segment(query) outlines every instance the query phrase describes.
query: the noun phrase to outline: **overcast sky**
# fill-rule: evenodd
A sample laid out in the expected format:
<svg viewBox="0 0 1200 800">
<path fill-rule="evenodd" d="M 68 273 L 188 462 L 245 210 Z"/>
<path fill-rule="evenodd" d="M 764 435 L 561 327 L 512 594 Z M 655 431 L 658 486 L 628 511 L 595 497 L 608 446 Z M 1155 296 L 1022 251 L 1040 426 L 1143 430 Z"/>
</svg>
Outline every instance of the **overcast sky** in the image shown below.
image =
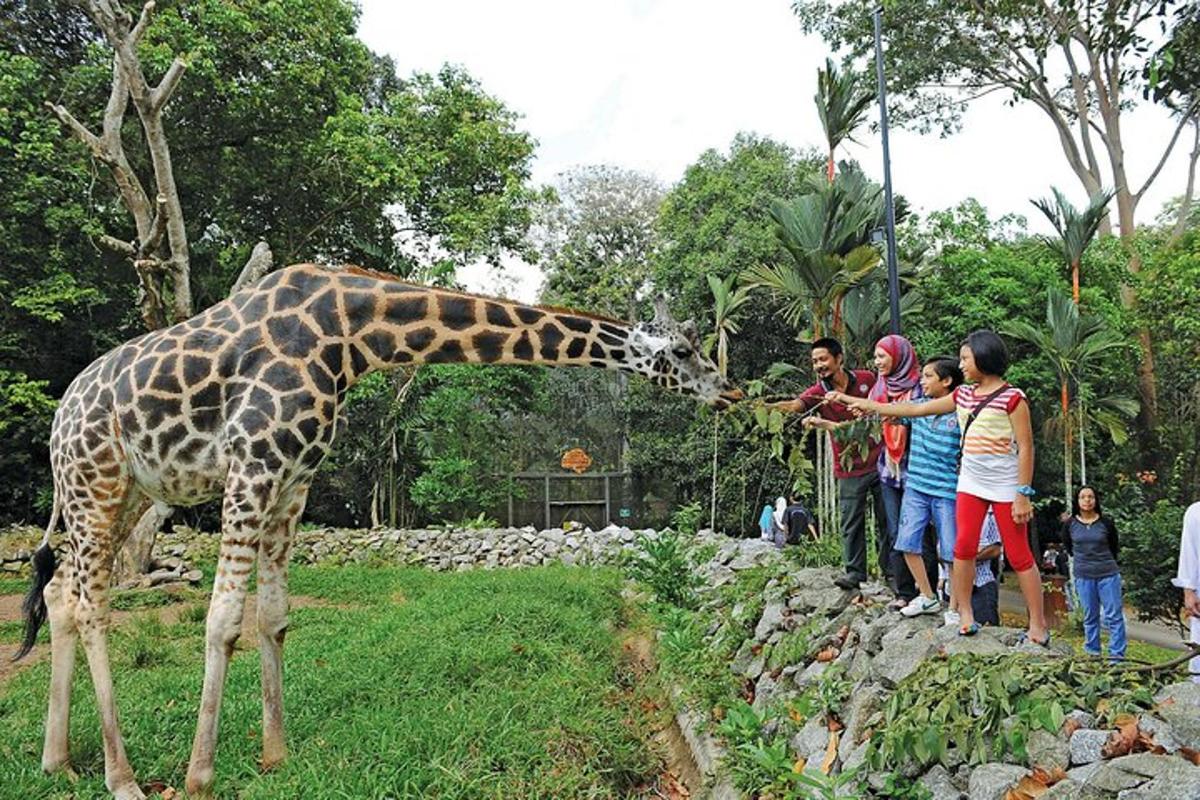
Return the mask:
<svg viewBox="0 0 1200 800">
<path fill-rule="evenodd" d="M 402 75 L 416 70 L 433 72 L 446 62 L 462 65 L 490 92 L 523 117 L 521 125 L 538 140 L 534 180 L 548 182 L 565 169 L 584 164 L 610 164 L 653 173 L 668 185 L 680 179 L 685 168 L 709 147 L 726 151 L 736 132 L 750 130 L 801 148 L 819 145 L 823 138 L 813 102 L 816 69 L 831 52 L 823 40 L 802 36 L 788 0 L 610 0 L 600 3 L 577 0 L 441 0 L 431 3 L 362 0 L 361 38 L 375 51 L 391 55 Z M 1028 198 L 1047 196 L 1052 183 L 1067 191 L 1078 206 L 1086 201 L 1081 187 L 1067 166 L 1049 121 L 1032 106 L 1011 108 L 989 97 L 970 110 L 962 132 L 946 139 L 893 129 L 891 139 L 893 185 L 922 215 L 974 196 L 995 216 L 1012 211 L 1027 216 L 1032 230 L 1047 230 Z M 1140 188 L 1173 130 L 1166 113 L 1147 107 L 1128 117 L 1123 132 L 1130 178 Z M 1138 222 L 1151 222 L 1165 200 L 1182 193 L 1185 184 L 1187 141 L 1182 141 L 1139 208 Z M 859 160 L 869 175 L 882 180 L 881 146 L 866 129 L 841 155 Z M 508 267 L 518 298 L 533 300 L 540 279 L 535 270 L 514 263 Z M 497 281 L 482 270 L 470 269 L 462 276 L 474 290 L 494 290 Z"/>
</svg>

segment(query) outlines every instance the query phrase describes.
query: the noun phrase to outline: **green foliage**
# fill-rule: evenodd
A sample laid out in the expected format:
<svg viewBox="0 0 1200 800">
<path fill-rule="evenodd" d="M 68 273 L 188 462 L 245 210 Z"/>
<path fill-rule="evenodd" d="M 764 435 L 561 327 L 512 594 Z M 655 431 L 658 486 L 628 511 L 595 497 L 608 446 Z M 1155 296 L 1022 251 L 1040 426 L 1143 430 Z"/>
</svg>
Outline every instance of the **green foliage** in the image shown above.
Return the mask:
<svg viewBox="0 0 1200 800">
<path fill-rule="evenodd" d="M 1156 620 L 1182 627 L 1179 613 L 1182 602 L 1181 591 L 1170 582 L 1177 571 L 1180 535 L 1185 508 L 1165 498 L 1154 502 L 1147 498 L 1141 481 L 1128 475 L 1119 481 L 1117 490 L 1104 498 L 1104 510 L 1115 517 L 1120 534 L 1120 561 L 1124 601 L 1138 610 L 1139 617 L 1145 620 Z"/>
<path fill-rule="evenodd" d="M 990 656 L 961 655 L 928 660 L 900 684 L 882 709 L 867 723 L 875 732 L 869 741 L 868 762 L 873 769 L 895 768 L 912 762 L 921 767 L 947 759 L 948 749 L 954 748 L 973 765 L 1012 753 L 1023 760 L 1029 733 L 1038 728 L 1057 734 L 1067 715 L 1074 708 L 1096 711 L 1108 721 L 1117 714 L 1151 706 L 1154 691 L 1172 676 L 1157 677 L 1089 659 L 1011 655 Z"/>
<path fill-rule="evenodd" d="M 672 514 L 670 524 L 671 529 L 681 534 L 694 535 L 699 529 L 704 517 L 704 510 L 699 501 L 695 501 L 678 507 Z"/>
<path fill-rule="evenodd" d="M 651 589 L 657 601 L 684 608 L 694 608 L 698 601 L 696 590 L 701 584 L 699 575 L 693 570 L 684 538 L 678 533 L 667 530 L 652 538 L 641 533 L 636 540 L 639 551 L 630 556 L 627 566 L 631 576 Z"/>
</svg>

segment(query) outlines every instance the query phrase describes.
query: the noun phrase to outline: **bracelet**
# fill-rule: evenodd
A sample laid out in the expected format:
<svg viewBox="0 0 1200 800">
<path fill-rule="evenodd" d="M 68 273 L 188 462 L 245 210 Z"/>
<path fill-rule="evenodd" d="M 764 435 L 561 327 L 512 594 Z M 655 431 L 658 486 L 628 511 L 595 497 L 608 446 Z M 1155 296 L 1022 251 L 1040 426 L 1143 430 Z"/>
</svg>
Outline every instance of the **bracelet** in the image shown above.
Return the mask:
<svg viewBox="0 0 1200 800">
<path fill-rule="evenodd" d="M 1036 491 L 1031 485 L 1021 485 L 1016 488 L 1017 493 L 1031 499 L 1036 495 Z"/>
</svg>

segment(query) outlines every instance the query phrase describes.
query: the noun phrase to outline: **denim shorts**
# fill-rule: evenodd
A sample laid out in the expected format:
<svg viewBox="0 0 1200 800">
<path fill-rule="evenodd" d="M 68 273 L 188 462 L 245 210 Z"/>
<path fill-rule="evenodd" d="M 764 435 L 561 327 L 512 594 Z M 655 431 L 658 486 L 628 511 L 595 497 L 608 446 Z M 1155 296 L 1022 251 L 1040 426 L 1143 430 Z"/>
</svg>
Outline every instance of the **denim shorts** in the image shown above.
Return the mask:
<svg viewBox="0 0 1200 800">
<path fill-rule="evenodd" d="M 907 553 L 922 553 L 925 529 L 932 521 L 938 533 L 938 558 L 943 561 L 952 561 L 956 535 L 955 499 L 933 496 L 911 488 L 904 490 L 895 549 Z"/>
</svg>

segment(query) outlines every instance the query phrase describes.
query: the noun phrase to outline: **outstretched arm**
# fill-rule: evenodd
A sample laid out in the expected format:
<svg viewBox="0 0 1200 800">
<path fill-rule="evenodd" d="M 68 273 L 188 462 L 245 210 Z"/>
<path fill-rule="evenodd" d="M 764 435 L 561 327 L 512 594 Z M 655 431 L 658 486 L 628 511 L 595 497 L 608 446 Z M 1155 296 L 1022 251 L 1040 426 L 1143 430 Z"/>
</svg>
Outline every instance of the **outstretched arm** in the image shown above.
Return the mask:
<svg viewBox="0 0 1200 800">
<path fill-rule="evenodd" d="M 903 402 L 899 403 L 881 403 L 864 398 L 850 396 L 840 392 L 830 392 L 825 397 L 833 402 L 838 402 L 858 410 L 883 416 L 902 417 L 918 417 L 949 413 L 955 409 L 955 400 L 952 394 L 920 403 Z"/>
</svg>

